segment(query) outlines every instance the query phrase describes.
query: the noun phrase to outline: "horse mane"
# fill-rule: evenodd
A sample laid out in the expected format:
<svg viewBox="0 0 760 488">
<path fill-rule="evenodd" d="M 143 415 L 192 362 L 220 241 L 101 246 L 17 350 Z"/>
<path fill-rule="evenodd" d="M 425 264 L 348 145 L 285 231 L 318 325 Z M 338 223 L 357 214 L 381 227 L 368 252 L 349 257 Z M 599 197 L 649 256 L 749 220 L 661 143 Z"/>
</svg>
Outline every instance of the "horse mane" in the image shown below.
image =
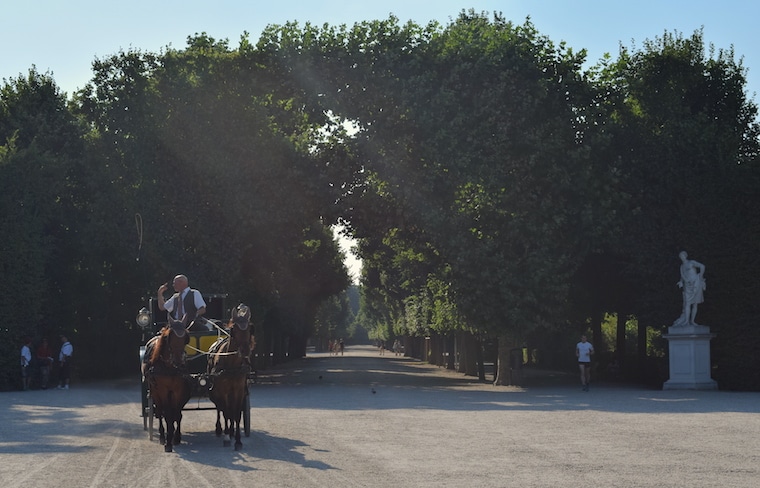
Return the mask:
<svg viewBox="0 0 760 488">
<path fill-rule="evenodd" d="M 150 359 L 150 361 L 153 365 L 160 358 L 163 352 L 163 345 L 166 343 L 168 335 L 171 331 L 171 327 L 166 326 L 160 331 L 159 338 L 155 343 Z"/>
</svg>

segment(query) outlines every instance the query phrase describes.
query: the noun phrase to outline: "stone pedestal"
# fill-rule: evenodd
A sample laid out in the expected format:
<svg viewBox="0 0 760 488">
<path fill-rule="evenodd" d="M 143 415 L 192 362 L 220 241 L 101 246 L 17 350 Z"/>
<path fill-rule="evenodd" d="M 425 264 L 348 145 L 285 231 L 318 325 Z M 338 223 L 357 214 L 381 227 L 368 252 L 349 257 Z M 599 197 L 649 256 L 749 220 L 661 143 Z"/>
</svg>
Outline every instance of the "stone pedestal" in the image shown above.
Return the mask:
<svg viewBox="0 0 760 488">
<path fill-rule="evenodd" d="M 717 382 L 711 378 L 710 370 L 711 366 L 710 357 L 710 340 L 716 335 L 710 333 L 709 327 L 698 325 L 670 326 L 667 334 L 663 336 L 669 341 L 669 380 L 663 384 L 663 390 L 712 390 L 717 389 Z"/>
</svg>

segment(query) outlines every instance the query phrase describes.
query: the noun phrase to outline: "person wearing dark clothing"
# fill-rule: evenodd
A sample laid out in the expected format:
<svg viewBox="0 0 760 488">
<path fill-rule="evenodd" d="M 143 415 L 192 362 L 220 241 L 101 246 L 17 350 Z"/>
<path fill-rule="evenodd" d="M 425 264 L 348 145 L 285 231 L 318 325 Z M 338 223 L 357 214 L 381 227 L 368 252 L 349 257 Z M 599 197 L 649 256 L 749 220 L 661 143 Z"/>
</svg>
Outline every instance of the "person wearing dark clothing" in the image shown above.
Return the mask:
<svg viewBox="0 0 760 488">
<path fill-rule="evenodd" d="M 36 351 L 36 358 L 40 369 L 41 389 L 47 389 L 50 374 L 50 370 L 53 363 L 52 352 L 49 347 L 47 339 L 43 339 Z"/>
</svg>

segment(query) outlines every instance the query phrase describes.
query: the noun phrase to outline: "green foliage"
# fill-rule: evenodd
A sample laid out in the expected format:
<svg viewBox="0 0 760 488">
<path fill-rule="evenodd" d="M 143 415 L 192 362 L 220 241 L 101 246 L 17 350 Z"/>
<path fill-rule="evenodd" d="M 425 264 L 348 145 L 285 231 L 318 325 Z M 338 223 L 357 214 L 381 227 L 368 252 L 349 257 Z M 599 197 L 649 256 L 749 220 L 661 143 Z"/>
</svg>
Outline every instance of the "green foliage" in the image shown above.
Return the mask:
<svg viewBox="0 0 760 488">
<path fill-rule="evenodd" d="M 585 55 L 542 36 L 529 21 L 517 26 L 500 16 L 463 11 L 449 25 L 401 23 L 394 17 L 347 26 L 270 25 L 254 45 L 244 33 L 237 48 L 204 34 L 189 37 L 186 48 L 150 53 L 130 49 L 95 61 L 92 82 L 67 102 L 48 75 L 31 72 L 0 87 L 0 178 L 11 183 L 0 197 L 0 227 L 5 232 L 0 261 L 0 310 L 8 320 L 1 334 L 6 348 L 14 349 L 21 334 L 47 335 L 66 328 L 92 365 L 110 362 L 99 345 L 116 337 L 124 345 L 117 362 L 130 372 L 138 338 L 130 319 L 159 284 L 180 271 L 190 276 L 193 286 L 208 292 L 221 291 L 258 308 L 260 343 L 271 345 L 277 358 L 303 353 L 308 336 L 350 335 L 350 323 L 363 327 L 373 339 L 387 340 L 397 335 L 451 337 L 460 331 L 499 336 L 505 349 L 541 333 L 606 312 L 631 314 L 647 326 L 651 344 L 675 316 L 677 253 L 683 248 L 709 266 L 707 301 L 699 316 L 727 341 L 714 343 L 722 381 L 744 363 L 731 357 L 734 344 L 747 356 L 754 341 L 741 342 L 756 314 L 757 262 L 749 248 L 760 232 L 757 106 L 744 94 L 745 70 L 729 51 L 706 50 L 700 30 L 690 37 L 667 33 L 582 73 Z M 330 226 L 340 221 L 356 240 L 364 264 L 359 310 L 353 320 L 344 291 L 350 283 Z M 753 382 L 736 381 L 731 386 L 752 389 Z"/>
<path fill-rule="evenodd" d="M 0 88 L 0 180 L 5 183 L 0 199 L 0 227 L 3 231 L 3 239 L 0 245 L 0 268 L 3 277 L 0 281 L 0 313 L 4 318 L 4 326 L 0 331 L 1 357 L 9 363 L 0 365 L 3 371 L 18 371 L 18 350 L 22 337 L 27 335 L 37 340 L 45 336 L 55 344 L 53 334 L 67 325 L 62 319 L 82 300 L 71 300 L 65 282 L 60 279 L 73 263 L 67 251 L 76 246 L 75 228 L 79 222 L 84 195 L 80 160 L 82 148 L 80 124 L 67 109 L 65 99 L 50 76 L 31 69 L 26 77 L 12 79 Z M 4 387 L 0 377 L 0 390 Z"/>
<path fill-rule="evenodd" d="M 326 344 L 328 340 L 345 339 L 352 338 L 354 334 L 354 315 L 350 307 L 348 295 L 345 291 L 343 293 L 329 298 L 321 304 L 317 312 L 314 322 L 314 328 L 313 337 L 318 340 L 322 340 Z"/>
<path fill-rule="evenodd" d="M 351 214 L 351 224 L 366 240 L 362 241 L 364 263 L 378 259 L 382 291 L 406 310 L 406 320 L 393 320 L 397 326 L 418 328 L 418 324 L 446 314 L 455 302 L 459 314 L 478 327 L 498 330 L 529 326 L 540 315 L 559 311 L 550 304 L 561 303 L 567 275 L 575 268 L 573 256 L 587 247 L 583 231 L 593 224 L 584 208 L 593 206 L 586 192 L 588 175 L 584 153 L 577 148 L 577 119 L 566 94 L 581 79 L 577 71 L 583 58 L 555 47 L 529 24 L 517 27 L 497 16 L 491 21 L 470 11 L 442 30 L 434 24 L 424 29 L 410 24 L 399 26 L 395 19 L 362 25 L 336 36 L 332 46 L 347 46 L 341 80 L 351 76 L 349 83 L 331 90 L 337 112 L 359 124 L 355 152 L 372 172 L 360 199 L 360 209 L 380 209 L 381 219 Z M 448 299 L 431 301 L 427 277 L 446 273 Z"/>
<path fill-rule="evenodd" d="M 677 253 L 684 248 L 717 271 L 711 281 L 719 289 L 730 286 L 731 279 L 721 272 L 730 269 L 741 269 L 739 262 L 747 258 L 746 244 L 757 227 L 745 220 L 747 182 L 756 180 L 756 159 L 760 148 L 758 140 L 757 107 L 744 93 L 745 75 L 741 63 L 733 61 L 733 51 L 706 52 L 702 31 L 697 31 L 690 37 L 667 33 L 646 43 L 639 52 L 621 48 L 619 59 L 605 70 L 599 82 L 616 94 L 607 99 L 610 123 L 606 127 L 613 135 L 615 149 L 622 173 L 620 193 L 625 195 L 625 207 L 620 216 L 621 229 L 615 245 L 632 267 L 629 271 L 634 280 L 647 283 L 635 304 L 642 320 L 657 326 L 670 325 L 674 314 L 671 304 L 679 298 L 672 279 L 677 270 Z M 703 319 L 713 323 L 726 320 L 726 312 L 736 313 L 741 311 L 712 302 L 724 311 L 713 317 L 706 307 Z"/>
</svg>

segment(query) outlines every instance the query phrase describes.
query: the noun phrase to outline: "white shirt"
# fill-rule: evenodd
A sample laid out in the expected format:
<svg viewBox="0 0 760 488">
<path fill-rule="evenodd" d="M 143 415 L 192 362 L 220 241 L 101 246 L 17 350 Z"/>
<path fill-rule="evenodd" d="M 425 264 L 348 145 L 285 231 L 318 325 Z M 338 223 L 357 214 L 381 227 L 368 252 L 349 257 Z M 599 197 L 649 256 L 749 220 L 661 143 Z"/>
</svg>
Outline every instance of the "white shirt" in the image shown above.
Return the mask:
<svg viewBox="0 0 760 488">
<path fill-rule="evenodd" d="M 591 343 L 587 342 L 580 342 L 577 344 L 578 358 L 578 362 L 590 362 L 591 358 L 590 357 L 592 350 L 593 352 L 593 347 Z"/>
<path fill-rule="evenodd" d="M 27 345 L 23 345 L 21 349 L 21 366 L 26 366 L 30 363 L 31 359 L 32 358 L 30 349 Z"/>
<path fill-rule="evenodd" d="M 207 306 L 201 294 L 198 290 L 192 290 L 194 293 L 193 297 L 196 310 L 202 308 Z M 174 311 L 174 308 L 178 295 L 176 292 L 170 299 L 165 301 L 164 306 L 165 310 L 170 314 Z M 190 287 L 186 287 L 179 295 L 180 300 L 184 300 L 187 294 L 191 289 Z M 178 320 L 181 320 L 182 317 L 174 317 Z M 191 319 L 195 319 L 192 316 Z"/>
<path fill-rule="evenodd" d="M 73 354 L 73 347 L 70 342 L 69 343 L 68 341 L 63 344 L 59 353 L 59 361 L 62 362 Z"/>
</svg>

